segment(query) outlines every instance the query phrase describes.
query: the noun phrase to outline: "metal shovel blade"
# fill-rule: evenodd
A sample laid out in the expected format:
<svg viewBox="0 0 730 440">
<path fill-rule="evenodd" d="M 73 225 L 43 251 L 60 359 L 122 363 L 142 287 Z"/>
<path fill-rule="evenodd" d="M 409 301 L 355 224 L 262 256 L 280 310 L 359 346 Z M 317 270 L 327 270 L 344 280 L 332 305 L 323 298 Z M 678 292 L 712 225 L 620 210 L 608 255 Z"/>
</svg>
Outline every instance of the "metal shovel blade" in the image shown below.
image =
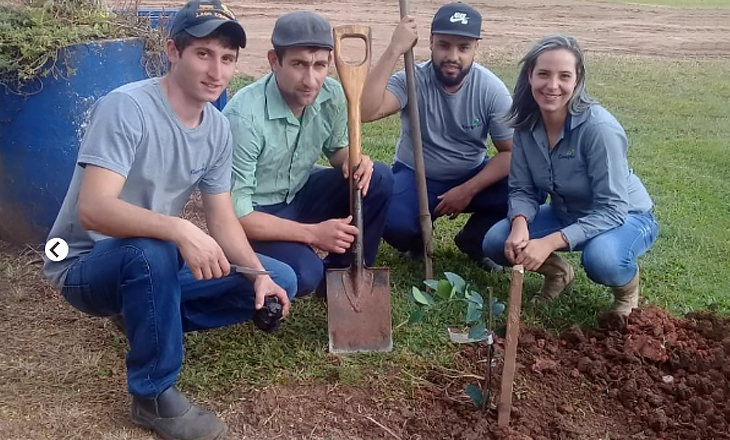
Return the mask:
<svg viewBox="0 0 730 440">
<path fill-rule="evenodd" d="M 380 352 L 388 352 L 392 350 L 391 300 L 389 278 L 389 270 L 385 268 L 362 268 L 358 281 L 357 271 L 352 268 L 327 270 L 327 293 L 329 340 L 329 351 L 333 353 Z"/>
<path fill-rule="evenodd" d="M 361 127 L 360 104 L 362 92 L 369 68 L 371 52 L 371 31 L 369 27 L 358 25 L 346 25 L 333 28 L 335 64 L 347 99 L 349 140 L 349 177 L 351 212 L 355 226 L 360 230 L 351 249 L 353 260 L 348 269 L 328 269 L 326 274 L 328 311 L 329 351 L 333 353 L 348 353 L 392 350 L 391 301 L 388 268 L 366 268 L 364 262 L 362 195 L 353 179 L 354 174 L 361 161 Z M 346 38 L 358 38 L 365 42 L 366 56 L 360 64 L 350 66 L 342 57 L 342 40 Z"/>
</svg>

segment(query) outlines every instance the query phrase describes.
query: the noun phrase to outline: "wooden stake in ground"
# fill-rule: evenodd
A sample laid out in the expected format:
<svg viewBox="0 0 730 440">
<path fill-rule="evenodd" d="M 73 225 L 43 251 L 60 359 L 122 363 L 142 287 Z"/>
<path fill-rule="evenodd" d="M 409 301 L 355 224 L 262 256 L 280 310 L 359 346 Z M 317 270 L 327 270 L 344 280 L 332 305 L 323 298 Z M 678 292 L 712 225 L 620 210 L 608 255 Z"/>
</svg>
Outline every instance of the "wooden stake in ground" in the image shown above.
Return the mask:
<svg viewBox="0 0 730 440">
<path fill-rule="evenodd" d="M 507 426 L 509 422 L 511 410 L 513 385 L 516 365 L 516 359 L 520 322 L 524 269 L 522 265 L 517 265 L 512 268 L 510 286 L 509 304 L 505 342 L 504 365 L 502 375 L 501 388 L 499 402 L 497 406 L 498 420 L 498 426 L 503 427 Z"/>
</svg>

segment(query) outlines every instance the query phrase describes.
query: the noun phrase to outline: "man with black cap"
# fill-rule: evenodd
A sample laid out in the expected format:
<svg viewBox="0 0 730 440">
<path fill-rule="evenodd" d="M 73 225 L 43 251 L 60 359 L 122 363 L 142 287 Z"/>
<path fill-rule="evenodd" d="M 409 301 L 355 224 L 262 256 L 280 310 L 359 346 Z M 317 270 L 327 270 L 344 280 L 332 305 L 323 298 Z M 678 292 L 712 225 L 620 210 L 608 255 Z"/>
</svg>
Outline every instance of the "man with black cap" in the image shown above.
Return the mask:
<svg viewBox="0 0 730 440">
<path fill-rule="evenodd" d="M 65 261 L 45 260 L 44 271 L 72 306 L 94 316 L 111 316 L 127 336 L 130 348 L 126 360 L 129 392 L 133 395 L 131 417 L 135 424 L 154 430 L 167 440 L 217 439 L 223 436 L 227 427 L 215 414 L 191 404 L 175 386 L 183 358 L 183 332 L 223 326 L 250 319 L 270 295 L 277 298 L 286 313 L 297 283 L 292 269 L 283 263 L 254 253 L 235 216 L 230 196 L 232 142 L 228 122 L 211 104 L 226 87 L 233 74 L 239 49 L 245 46 L 246 34 L 231 12 L 218 1 L 192 0 L 175 14 L 165 49 L 171 66 L 165 76 L 132 83 L 113 90 L 95 104 L 81 145 L 71 184 L 49 238 L 64 238 L 70 250 Z M 210 236 L 190 222 L 179 217 L 194 188 L 200 188 Z M 259 271 L 256 275 L 232 273 L 230 262 Z"/>
<path fill-rule="evenodd" d="M 482 258 L 481 242 L 487 230 L 495 223 L 505 217 L 507 210 L 507 178 L 509 171 L 512 143 L 512 131 L 501 119 L 511 105 L 510 93 L 502 81 L 486 68 L 474 62 L 481 31 L 481 15 L 468 4 L 457 2 L 442 6 L 433 17 L 430 39 L 431 60 L 417 65 L 415 69 L 423 149 L 427 181 L 429 207 L 432 217 L 448 216 L 453 219 L 463 212 L 474 213 L 455 239 L 457 246 L 474 260 L 490 269 L 498 269 L 491 261 Z M 417 40 L 415 19 L 405 16 L 395 29 L 390 44 L 378 62 L 370 72 L 363 91 L 362 114 L 365 121 L 377 120 L 400 110 L 401 131 L 392 168 L 395 180 L 393 197 L 384 235 L 386 241 L 400 251 L 420 255 L 423 247 L 418 216 L 418 201 L 415 179 L 408 97 L 404 70 L 391 76 L 398 58 L 414 46 Z M 498 153 L 488 159 L 486 140 L 491 139 Z"/>
<path fill-rule="evenodd" d="M 349 266 L 351 256 L 346 253 L 358 232 L 349 214 L 347 109 L 343 89 L 337 81 L 327 76 L 332 59 L 333 39 L 331 26 L 323 17 L 311 12 L 300 11 L 286 14 L 277 19 L 271 37 L 273 48 L 267 54 L 272 72 L 237 93 L 223 111 L 231 123 L 234 145 L 232 193 L 235 211 L 255 250 L 289 264 L 297 274 L 297 295 L 307 294 L 320 287 L 323 294 L 325 268 Z M 365 154 L 354 175 L 363 193 L 364 253 L 365 265 L 373 265 L 381 239 L 392 190 L 392 174 L 384 163 L 375 163 Z M 323 152 L 332 167 L 314 165 Z M 329 253 L 323 262 L 313 248 Z"/>
</svg>

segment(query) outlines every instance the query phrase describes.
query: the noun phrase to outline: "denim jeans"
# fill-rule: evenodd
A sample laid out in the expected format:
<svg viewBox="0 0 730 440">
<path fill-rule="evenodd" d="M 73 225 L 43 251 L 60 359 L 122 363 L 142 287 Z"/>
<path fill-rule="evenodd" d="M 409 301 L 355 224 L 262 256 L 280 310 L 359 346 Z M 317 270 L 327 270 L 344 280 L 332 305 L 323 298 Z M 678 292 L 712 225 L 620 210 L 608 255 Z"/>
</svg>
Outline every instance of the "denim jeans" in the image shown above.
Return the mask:
<svg viewBox="0 0 730 440">
<path fill-rule="evenodd" d="M 589 278 L 597 283 L 608 286 L 624 286 L 637 274 L 636 259 L 651 248 L 657 238 L 658 226 L 651 212 L 629 214 L 624 224 L 600 234 L 588 240 L 575 250 L 582 251 L 581 262 Z M 482 247 L 485 256 L 500 264 L 508 265 L 504 253 L 504 246 L 510 231 L 510 223 L 508 219 L 503 219 L 489 230 L 483 240 Z M 530 238 L 541 238 L 558 231 L 567 226 L 561 223 L 554 214 L 551 205 L 541 205 L 538 213 L 535 218 L 528 226 Z"/>
<path fill-rule="evenodd" d="M 224 278 L 196 281 L 185 264 L 177 248 L 173 243 L 148 238 L 108 239 L 97 242 L 93 249 L 72 265 L 67 274 L 62 292 L 63 296 L 72 306 L 90 315 L 101 316 L 123 314 L 130 347 L 126 360 L 129 393 L 146 398 L 154 398 L 176 382 L 183 361 L 183 332 L 220 327 L 251 319 L 254 313 L 255 294 L 252 282 L 240 274 L 232 273 Z M 296 289 L 296 278 L 291 268 L 285 264 L 265 256 L 259 256 L 264 267 L 271 272 L 272 279 L 285 290 L 290 298 L 294 297 Z"/>
<path fill-rule="evenodd" d="M 289 204 L 283 202 L 274 205 L 256 206 L 254 210 L 302 223 L 315 223 L 335 218 L 346 218 L 350 213 L 350 192 L 347 179 L 344 179 L 340 168 L 315 166 L 306 183 Z M 286 263 L 294 269 L 298 282 L 297 295 L 301 296 L 311 293 L 323 282 L 326 268 L 340 268 L 349 266 L 352 258 L 351 253 L 339 254 L 330 253 L 323 262 L 315 251 L 307 244 L 295 242 L 258 241 L 252 240 L 251 244 L 255 251 Z M 363 226 L 363 252 L 365 266 L 370 266 L 374 263 L 385 225 L 385 219 L 391 199 L 393 180 L 389 167 L 381 162 L 375 162 L 374 169 L 367 195 L 362 200 Z"/>
<path fill-rule="evenodd" d="M 388 213 L 383 237 L 387 243 L 402 252 L 409 251 L 422 252 L 423 248 L 421 229 L 419 218 L 419 208 L 415 172 L 402 163 L 396 161 L 392 167 L 394 182 L 392 201 Z M 480 240 L 491 226 L 506 216 L 508 191 L 507 177 L 478 193 L 464 211 L 466 213 L 474 213 L 467 222 L 462 231 L 470 237 L 465 240 L 474 242 L 473 251 L 465 250 L 468 254 L 478 254 Z M 429 209 L 434 221 L 434 209 L 439 204 L 438 196 L 469 180 L 481 171 L 487 164 L 486 160 L 478 167 L 459 179 L 444 181 L 428 179 L 426 183 Z"/>
</svg>

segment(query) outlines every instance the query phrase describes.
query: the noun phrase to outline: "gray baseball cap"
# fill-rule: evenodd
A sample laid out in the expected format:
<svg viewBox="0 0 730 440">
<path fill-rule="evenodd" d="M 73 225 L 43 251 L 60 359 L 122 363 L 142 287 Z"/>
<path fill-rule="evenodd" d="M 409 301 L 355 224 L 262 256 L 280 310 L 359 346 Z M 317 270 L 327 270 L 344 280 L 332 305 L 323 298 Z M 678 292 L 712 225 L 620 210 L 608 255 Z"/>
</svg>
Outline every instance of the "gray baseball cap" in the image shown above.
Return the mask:
<svg viewBox="0 0 730 440">
<path fill-rule="evenodd" d="M 320 15 L 307 11 L 299 11 L 281 15 L 275 23 L 271 38 L 271 42 L 275 48 L 283 48 L 299 46 L 314 47 L 319 47 L 332 50 L 334 46 L 332 31 L 331 27 L 328 21 Z"/>
<path fill-rule="evenodd" d="M 480 35 L 482 18 L 480 13 L 466 3 L 458 2 L 443 5 L 434 16 L 431 27 L 431 33 L 435 34 L 452 35 L 480 39 Z"/>
</svg>

